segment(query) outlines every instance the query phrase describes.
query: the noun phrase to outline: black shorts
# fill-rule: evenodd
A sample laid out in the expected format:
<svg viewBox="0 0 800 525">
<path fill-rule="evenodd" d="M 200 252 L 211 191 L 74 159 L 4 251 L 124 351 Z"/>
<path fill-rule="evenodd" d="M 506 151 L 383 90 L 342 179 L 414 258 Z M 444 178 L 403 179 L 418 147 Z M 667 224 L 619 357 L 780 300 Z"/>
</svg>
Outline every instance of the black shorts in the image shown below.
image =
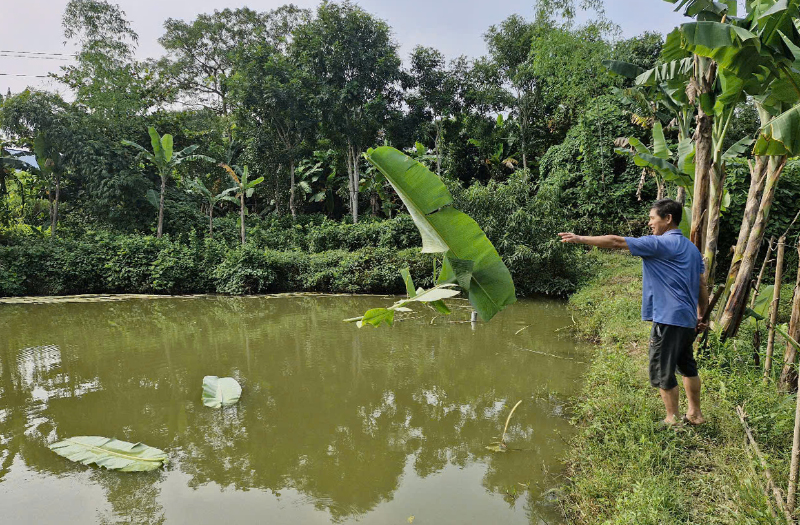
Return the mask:
<svg viewBox="0 0 800 525">
<path fill-rule="evenodd" d="M 675 374 L 676 370 L 685 377 L 694 377 L 698 375 L 696 362 L 693 356 L 693 343 L 696 337 L 696 329 L 658 323 L 654 322 L 652 326 L 649 350 L 649 368 L 651 385 L 657 388 L 668 390 L 677 386 L 677 380 Z"/>
</svg>

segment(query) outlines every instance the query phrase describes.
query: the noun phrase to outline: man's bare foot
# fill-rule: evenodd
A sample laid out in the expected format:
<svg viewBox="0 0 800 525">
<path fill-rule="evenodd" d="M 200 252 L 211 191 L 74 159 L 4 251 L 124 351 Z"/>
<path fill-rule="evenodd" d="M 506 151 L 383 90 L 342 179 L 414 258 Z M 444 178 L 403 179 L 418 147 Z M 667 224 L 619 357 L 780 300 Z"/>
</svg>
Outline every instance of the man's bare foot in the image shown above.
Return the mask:
<svg viewBox="0 0 800 525">
<path fill-rule="evenodd" d="M 667 416 L 662 422 L 664 426 L 673 426 L 677 425 L 681 422 L 678 416 Z"/>
<path fill-rule="evenodd" d="M 683 419 L 684 423 L 695 426 L 704 424 L 706 421 L 702 414 L 696 415 L 686 413 Z"/>
</svg>

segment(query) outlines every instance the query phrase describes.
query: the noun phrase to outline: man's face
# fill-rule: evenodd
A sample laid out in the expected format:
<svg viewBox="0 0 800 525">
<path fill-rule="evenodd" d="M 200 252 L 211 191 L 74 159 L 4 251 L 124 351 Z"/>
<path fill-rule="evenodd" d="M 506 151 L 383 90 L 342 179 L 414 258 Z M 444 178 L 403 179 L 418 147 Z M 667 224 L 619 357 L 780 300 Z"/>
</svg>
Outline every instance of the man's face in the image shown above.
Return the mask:
<svg viewBox="0 0 800 525">
<path fill-rule="evenodd" d="M 659 216 L 655 209 L 651 209 L 649 213 L 649 220 L 648 225 L 654 235 L 661 235 L 673 227 L 672 222 L 672 215 L 668 214 L 663 218 Z"/>
</svg>

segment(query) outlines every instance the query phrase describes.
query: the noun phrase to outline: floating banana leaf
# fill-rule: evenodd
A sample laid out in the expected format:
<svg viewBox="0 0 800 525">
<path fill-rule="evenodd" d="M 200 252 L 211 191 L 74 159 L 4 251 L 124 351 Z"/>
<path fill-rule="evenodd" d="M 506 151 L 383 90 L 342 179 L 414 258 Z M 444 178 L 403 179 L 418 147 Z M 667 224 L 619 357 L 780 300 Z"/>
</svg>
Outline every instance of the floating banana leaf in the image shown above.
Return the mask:
<svg viewBox="0 0 800 525">
<path fill-rule="evenodd" d="M 132 472 L 149 471 L 157 469 L 168 462 L 167 454 L 162 450 L 139 443 L 134 443 L 98 436 L 75 436 L 50 445 L 49 448 L 58 454 L 72 461 L 88 465 L 93 463 L 101 467 L 124 472 Z"/>
<path fill-rule="evenodd" d="M 241 386 L 235 379 L 228 377 L 220 378 L 216 376 L 205 376 L 203 380 L 203 389 L 202 400 L 205 406 L 213 408 L 217 408 L 224 406 L 232 405 L 238 402 L 242 392 Z"/>
</svg>

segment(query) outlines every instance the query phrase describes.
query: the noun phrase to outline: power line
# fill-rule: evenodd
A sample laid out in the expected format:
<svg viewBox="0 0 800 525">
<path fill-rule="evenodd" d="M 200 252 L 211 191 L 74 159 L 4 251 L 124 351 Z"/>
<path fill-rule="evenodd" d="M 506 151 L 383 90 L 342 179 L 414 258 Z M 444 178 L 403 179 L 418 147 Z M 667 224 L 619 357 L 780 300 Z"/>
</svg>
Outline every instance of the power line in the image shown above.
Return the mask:
<svg viewBox="0 0 800 525">
<path fill-rule="evenodd" d="M 8 54 L 1 52 L 0 51 L 0 57 L 8 57 L 30 59 L 57 60 L 60 61 L 69 61 L 73 59 L 67 58 L 56 57 L 50 56 L 20 55 Z"/>
<path fill-rule="evenodd" d="M 48 75 L 36 75 L 22 74 L 0 73 L 0 76 L 22 77 L 46 78 L 50 78 L 49 77 Z"/>
<path fill-rule="evenodd" d="M 64 56 L 69 56 L 73 57 L 78 55 L 75 54 L 63 53 L 37 52 L 29 51 L 7 50 L 0 50 L 0 53 L 13 53 L 18 54 L 37 55 L 41 55 Z"/>
</svg>

